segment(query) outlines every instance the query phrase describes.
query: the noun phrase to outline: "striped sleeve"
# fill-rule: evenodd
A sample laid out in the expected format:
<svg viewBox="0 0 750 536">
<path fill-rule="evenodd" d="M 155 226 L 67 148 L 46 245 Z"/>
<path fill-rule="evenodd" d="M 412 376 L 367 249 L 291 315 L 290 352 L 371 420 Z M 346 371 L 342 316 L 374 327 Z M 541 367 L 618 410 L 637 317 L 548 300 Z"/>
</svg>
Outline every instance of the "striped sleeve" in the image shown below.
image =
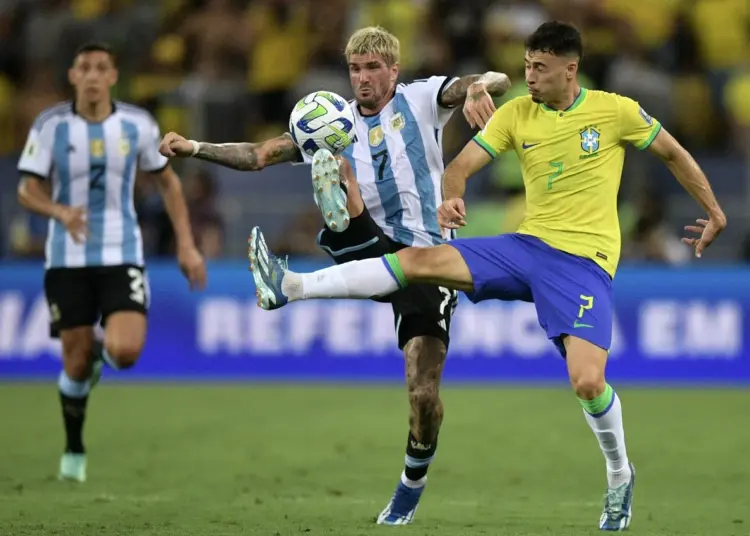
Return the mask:
<svg viewBox="0 0 750 536">
<path fill-rule="evenodd" d="M 142 119 L 142 134 L 142 143 L 140 144 L 139 163 L 141 170 L 148 172 L 157 172 L 162 170 L 167 167 L 169 160 L 159 152 L 159 147 L 161 139 L 160 130 L 156 120 L 149 114 Z"/>
<path fill-rule="evenodd" d="M 23 175 L 30 175 L 45 180 L 48 178 L 52 169 L 53 157 L 54 132 L 59 121 L 59 116 L 48 118 L 45 121 L 37 120 L 30 130 L 21 156 L 18 163 L 17 169 Z"/>
</svg>

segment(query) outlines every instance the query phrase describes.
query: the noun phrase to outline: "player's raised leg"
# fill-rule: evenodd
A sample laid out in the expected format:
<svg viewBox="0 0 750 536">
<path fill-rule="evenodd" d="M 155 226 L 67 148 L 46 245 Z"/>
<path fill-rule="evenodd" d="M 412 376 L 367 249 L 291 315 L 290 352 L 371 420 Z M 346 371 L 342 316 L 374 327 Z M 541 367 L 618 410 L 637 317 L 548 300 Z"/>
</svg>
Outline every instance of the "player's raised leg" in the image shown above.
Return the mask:
<svg viewBox="0 0 750 536">
<path fill-rule="evenodd" d="M 314 155 L 311 167 L 312 180 L 314 199 L 321 212 L 327 228 L 335 232 L 343 232 L 348 228 L 351 218 L 356 218 L 364 211 L 364 205 L 352 169 L 348 162 L 344 158 L 337 159 L 328 149 L 319 149 Z"/>
<path fill-rule="evenodd" d="M 147 327 L 146 318 L 142 313 L 130 311 L 121 311 L 111 315 L 106 322 L 105 336 L 102 351 L 102 358 L 112 370 L 125 370 L 135 365 L 141 354 L 145 341 Z"/>
<path fill-rule="evenodd" d="M 98 273 L 95 284 L 100 301 L 100 307 L 105 329 L 103 341 L 94 344 L 96 363 L 104 363 L 113 370 L 118 371 L 127 369 L 135 365 L 141 354 L 145 341 L 147 329 L 147 319 L 150 291 L 144 267 L 135 265 L 122 265 L 101 268 Z"/>
<path fill-rule="evenodd" d="M 255 226 L 248 242 L 248 256 L 255 283 L 259 307 L 270 310 L 279 308 L 291 301 L 314 299 L 334 299 L 338 298 L 363 299 L 388 295 L 412 283 L 428 283 L 456 290 L 473 291 L 472 274 L 458 250 L 447 244 L 427 248 L 410 247 L 382 257 L 349 262 L 309 273 L 297 273 L 289 270 L 286 262 L 276 257 L 269 251 L 260 228 Z"/>
</svg>

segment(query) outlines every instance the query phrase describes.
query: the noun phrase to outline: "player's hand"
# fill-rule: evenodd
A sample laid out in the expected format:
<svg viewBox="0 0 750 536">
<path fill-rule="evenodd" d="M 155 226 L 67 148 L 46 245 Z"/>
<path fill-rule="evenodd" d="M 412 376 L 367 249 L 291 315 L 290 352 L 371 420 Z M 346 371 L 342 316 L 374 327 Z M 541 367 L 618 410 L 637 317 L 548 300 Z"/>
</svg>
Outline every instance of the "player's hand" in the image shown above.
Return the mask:
<svg viewBox="0 0 750 536">
<path fill-rule="evenodd" d="M 177 156 L 178 157 L 190 157 L 193 153 L 193 146 L 191 142 L 175 132 L 169 132 L 162 139 L 159 146 L 159 152 L 164 156 L 170 158 Z"/>
<path fill-rule="evenodd" d="M 467 96 L 464 104 L 463 111 L 465 117 L 470 127 L 483 129 L 489 121 L 496 109 L 492 98 L 486 89 L 486 85 L 482 82 L 474 82 L 467 88 Z"/>
<path fill-rule="evenodd" d="M 88 234 L 88 229 L 85 208 L 81 207 L 60 206 L 52 216 L 64 225 L 76 244 L 84 243 Z"/>
<path fill-rule="evenodd" d="M 682 239 L 682 242 L 694 247 L 696 257 L 700 258 L 704 249 L 710 245 L 726 227 L 726 218 L 723 214 L 709 218 L 709 220 L 701 219 L 696 220 L 697 225 L 691 225 L 683 227 L 686 231 L 699 234 L 701 238 L 692 238 L 686 237 Z"/>
<path fill-rule="evenodd" d="M 191 290 L 202 290 L 205 288 L 207 277 L 205 262 L 202 256 L 194 246 L 180 248 L 178 252 L 178 262 L 182 272 L 188 280 Z"/>
<path fill-rule="evenodd" d="M 438 221 L 441 227 L 448 229 L 455 229 L 466 225 L 465 217 L 466 213 L 463 199 L 459 198 L 452 198 L 444 201 L 438 210 Z"/>
</svg>

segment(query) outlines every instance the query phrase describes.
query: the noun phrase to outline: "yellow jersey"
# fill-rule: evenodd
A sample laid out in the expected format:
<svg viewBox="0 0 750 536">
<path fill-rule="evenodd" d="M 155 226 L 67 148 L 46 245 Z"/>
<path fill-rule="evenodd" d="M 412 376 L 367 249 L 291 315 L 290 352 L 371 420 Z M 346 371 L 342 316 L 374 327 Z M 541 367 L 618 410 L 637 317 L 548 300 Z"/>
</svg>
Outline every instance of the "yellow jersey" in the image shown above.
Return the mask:
<svg viewBox="0 0 750 536">
<path fill-rule="evenodd" d="M 474 140 L 494 158 L 503 151 L 514 150 L 520 158 L 526 194 L 526 214 L 518 232 L 538 237 L 552 247 L 571 254 L 591 259 L 614 278 L 620 255 L 621 239 L 617 209 L 617 198 L 624 161 L 626 144 L 630 143 L 642 150 L 650 145 L 661 129 L 660 123 L 651 117 L 632 99 L 608 92 L 582 89 L 573 104 L 567 110 L 555 110 L 543 104 L 534 103 L 530 96 L 518 97 L 501 106 Z"/>
</svg>

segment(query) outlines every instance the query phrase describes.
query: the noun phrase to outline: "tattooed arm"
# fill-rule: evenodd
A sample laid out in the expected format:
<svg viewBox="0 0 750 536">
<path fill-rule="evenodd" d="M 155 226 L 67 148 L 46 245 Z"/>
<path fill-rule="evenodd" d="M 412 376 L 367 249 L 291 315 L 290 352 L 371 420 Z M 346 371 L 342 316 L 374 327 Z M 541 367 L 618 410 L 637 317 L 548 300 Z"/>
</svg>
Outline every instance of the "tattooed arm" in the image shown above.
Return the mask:
<svg viewBox="0 0 750 536">
<path fill-rule="evenodd" d="M 493 97 L 502 96 L 510 88 L 511 82 L 506 74 L 494 72 L 488 72 L 481 75 L 469 75 L 462 77 L 446 88 L 438 98 L 438 105 L 448 109 L 463 103 L 463 113 L 471 128 L 484 128 L 495 111 Z"/>
<path fill-rule="evenodd" d="M 301 154 L 288 133 L 262 142 L 254 143 L 249 142 L 216 144 L 188 140 L 175 133 L 171 132 L 164 136 L 159 149 L 164 156 L 171 157 L 175 156 L 192 157 L 211 162 L 230 168 L 243 171 L 258 171 L 268 166 L 288 162 L 302 162 Z"/>
<path fill-rule="evenodd" d="M 476 74 L 463 76 L 446 88 L 439 97 L 438 102 L 441 106 L 448 107 L 453 107 L 463 103 L 466 99 L 479 98 L 486 92 L 493 97 L 497 97 L 501 96 L 507 92 L 511 85 L 509 77 L 505 74 L 490 71 L 481 75 Z"/>
</svg>

